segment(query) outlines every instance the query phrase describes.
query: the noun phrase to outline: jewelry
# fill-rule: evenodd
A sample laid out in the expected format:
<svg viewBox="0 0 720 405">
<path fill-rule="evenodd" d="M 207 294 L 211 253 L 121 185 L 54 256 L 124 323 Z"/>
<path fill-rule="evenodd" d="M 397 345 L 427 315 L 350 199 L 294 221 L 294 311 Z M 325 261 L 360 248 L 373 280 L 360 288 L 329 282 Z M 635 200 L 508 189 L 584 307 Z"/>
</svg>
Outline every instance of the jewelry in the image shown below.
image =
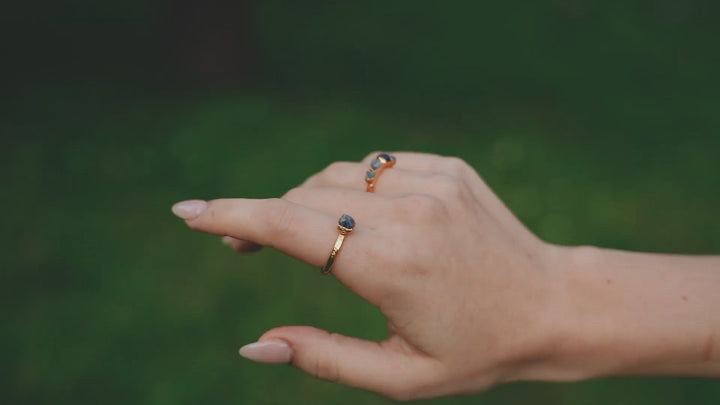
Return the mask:
<svg viewBox="0 0 720 405">
<path fill-rule="evenodd" d="M 326 264 L 321 270 L 322 274 L 326 274 L 330 273 L 331 269 L 336 257 L 340 250 L 343 244 L 346 235 L 352 232 L 355 225 L 355 220 L 350 216 L 344 213 L 339 219 L 338 223 L 337 228 L 339 232 L 338 236 L 330 253 L 329 257 Z"/>
<path fill-rule="evenodd" d="M 366 173 L 365 180 L 367 184 L 366 192 L 374 192 L 375 184 L 379 176 L 385 168 L 390 168 L 394 166 L 396 162 L 395 156 L 384 153 L 380 153 L 376 158 L 371 161 L 370 165 L 370 169 Z"/>
</svg>

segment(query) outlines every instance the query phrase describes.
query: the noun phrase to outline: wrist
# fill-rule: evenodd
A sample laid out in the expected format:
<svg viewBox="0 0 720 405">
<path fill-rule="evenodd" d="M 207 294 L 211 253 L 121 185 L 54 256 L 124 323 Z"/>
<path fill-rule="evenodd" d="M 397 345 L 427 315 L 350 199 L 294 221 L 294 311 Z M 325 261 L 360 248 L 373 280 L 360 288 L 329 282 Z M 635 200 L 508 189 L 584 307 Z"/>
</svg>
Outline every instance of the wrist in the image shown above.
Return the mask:
<svg viewBox="0 0 720 405">
<path fill-rule="evenodd" d="M 556 369 L 555 377 L 562 381 L 577 381 L 606 375 L 622 361 L 618 355 L 623 350 L 618 346 L 615 313 L 622 304 L 616 297 L 608 296 L 608 292 L 617 281 L 603 271 L 608 269 L 603 265 L 605 250 L 592 246 L 559 246 L 558 259 L 556 263 L 561 291 L 558 295 L 559 301 L 557 305 L 562 308 L 563 322 L 556 337 L 559 344 L 553 359 Z"/>
<path fill-rule="evenodd" d="M 548 264 L 556 287 L 553 291 L 554 297 L 546 311 L 553 327 L 547 335 L 544 353 L 528 372 L 525 379 L 553 381 L 572 381 L 604 376 L 637 375 L 720 375 L 720 357 L 713 347 L 720 334 L 720 318 L 707 308 L 717 308 L 720 303 L 720 282 L 719 261 L 717 257 L 695 257 L 628 252 L 584 246 L 578 247 L 552 246 Z"/>
<path fill-rule="evenodd" d="M 506 381 L 575 381 L 593 377 L 595 374 L 594 367 L 588 364 L 585 356 L 592 345 L 584 328 L 582 311 L 578 306 L 579 285 L 583 284 L 578 279 L 582 274 L 582 269 L 588 266 L 598 253 L 596 248 L 588 247 L 571 247 L 549 244 L 543 246 L 543 258 L 541 288 L 545 297 L 543 305 L 533 309 L 535 321 L 527 330 L 534 336 L 527 343 L 523 356 L 523 361 L 517 363 L 517 367 Z"/>
<path fill-rule="evenodd" d="M 602 286 L 598 289 L 598 273 L 594 272 L 602 260 L 603 250 L 592 246 L 583 246 L 571 247 L 548 244 L 546 248 L 547 287 L 550 298 L 546 306 L 538 316 L 544 319 L 542 328 L 543 332 L 531 361 L 524 365 L 516 380 L 549 381 L 577 381 L 605 375 L 615 366 L 611 364 L 620 361 L 608 357 L 608 346 L 612 340 L 608 337 L 615 335 L 610 315 L 613 305 L 607 305 L 607 297 L 602 297 Z"/>
</svg>

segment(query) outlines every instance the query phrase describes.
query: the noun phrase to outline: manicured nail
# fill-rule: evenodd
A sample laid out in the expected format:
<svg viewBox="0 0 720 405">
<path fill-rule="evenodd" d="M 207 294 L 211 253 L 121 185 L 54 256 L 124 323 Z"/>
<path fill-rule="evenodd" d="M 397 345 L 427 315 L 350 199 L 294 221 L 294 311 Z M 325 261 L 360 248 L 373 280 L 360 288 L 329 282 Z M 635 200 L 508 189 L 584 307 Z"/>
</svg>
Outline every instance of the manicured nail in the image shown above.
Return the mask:
<svg viewBox="0 0 720 405">
<path fill-rule="evenodd" d="M 241 356 L 254 361 L 265 363 L 283 363 L 288 364 L 292 359 L 292 350 L 287 342 L 277 339 L 273 339 L 252 343 L 244 346 L 239 349 L 239 353 Z"/>
<path fill-rule="evenodd" d="M 195 218 L 200 215 L 205 210 L 207 206 L 207 202 L 202 200 L 189 200 L 185 201 L 179 202 L 172 206 L 172 212 L 179 217 L 186 220 Z"/>
</svg>

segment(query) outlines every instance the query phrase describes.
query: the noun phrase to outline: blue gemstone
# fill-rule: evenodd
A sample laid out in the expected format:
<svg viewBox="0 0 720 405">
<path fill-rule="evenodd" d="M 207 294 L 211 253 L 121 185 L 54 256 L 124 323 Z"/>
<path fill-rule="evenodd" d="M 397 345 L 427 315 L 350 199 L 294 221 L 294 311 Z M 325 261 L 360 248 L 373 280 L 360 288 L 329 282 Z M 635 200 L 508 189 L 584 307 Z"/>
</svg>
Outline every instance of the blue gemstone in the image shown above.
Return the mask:
<svg viewBox="0 0 720 405">
<path fill-rule="evenodd" d="M 382 158 L 383 159 L 387 162 L 389 162 L 391 159 L 390 155 L 386 153 L 382 153 L 378 155 L 378 158 Z"/>
<path fill-rule="evenodd" d="M 372 170 L 368 170 L 366 173 L 366 178 L 371 179 L 375 177 L 376 176 L 376 172 Z"/>
<path fill-rule="evenodd" d="M 371 163 L 371 168 L 375 170 L 376 170 L 382 167 L 382 163 L 376 158 L 377 159 L 373 159 Z"/>
<path fill-rule="evenodd" d="M 343 214 L 340 218 L 338 224 L 343 227 L 349 229 L 353 229 L 355 225 L 355 220 L 350 216 L 346 214 Z"/>
</svg>

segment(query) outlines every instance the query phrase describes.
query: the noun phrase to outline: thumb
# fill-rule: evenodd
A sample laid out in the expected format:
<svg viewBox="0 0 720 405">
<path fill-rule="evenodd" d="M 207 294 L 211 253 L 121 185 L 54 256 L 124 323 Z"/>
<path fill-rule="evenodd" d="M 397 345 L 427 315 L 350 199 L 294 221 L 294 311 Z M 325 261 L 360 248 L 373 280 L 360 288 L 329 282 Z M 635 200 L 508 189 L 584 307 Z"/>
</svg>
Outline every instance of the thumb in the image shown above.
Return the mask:
<svg viewBox="0 0 720 405">
<path fill-rule="evenodd" d="M 388 341 L 380 343 L 337 334 L 307 326 L 286 326 L 273 329 L 265 333 L 258 342 L 243 346 L 239 354 L 248 359 L 266 363 L 286 363 L 291 364 L 312 375 L 319 378 L 377 392 L 398 399 L 406 399 L 414 397 L 423 396 L 436 375 L 437 363 L 429 357 L 420 354 L 394 348 Z"/>
</svg>

